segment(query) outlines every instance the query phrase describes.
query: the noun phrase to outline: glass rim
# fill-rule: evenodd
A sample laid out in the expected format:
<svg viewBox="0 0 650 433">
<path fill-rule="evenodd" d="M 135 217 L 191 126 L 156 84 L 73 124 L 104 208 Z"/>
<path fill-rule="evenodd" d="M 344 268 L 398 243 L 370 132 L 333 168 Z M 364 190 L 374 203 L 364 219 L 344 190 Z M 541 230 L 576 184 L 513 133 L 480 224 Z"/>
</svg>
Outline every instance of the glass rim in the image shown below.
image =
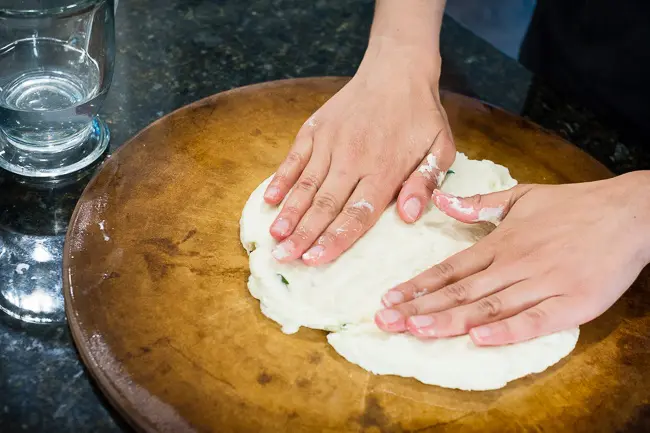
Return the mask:
<svg viewBox="0 0 650 433">
<path fill-rule="evenodd" d="M 88 8 L 92 6 L 110 1 L 111 0 L 77 0 L 67 5 L 56 7 L 40 9 L 24 9 L 0 7 L 0 18 L 6 17 L 17 18 L 36 18 L 46 16 L 66 15 L 72 13 Z"/>
</svg>

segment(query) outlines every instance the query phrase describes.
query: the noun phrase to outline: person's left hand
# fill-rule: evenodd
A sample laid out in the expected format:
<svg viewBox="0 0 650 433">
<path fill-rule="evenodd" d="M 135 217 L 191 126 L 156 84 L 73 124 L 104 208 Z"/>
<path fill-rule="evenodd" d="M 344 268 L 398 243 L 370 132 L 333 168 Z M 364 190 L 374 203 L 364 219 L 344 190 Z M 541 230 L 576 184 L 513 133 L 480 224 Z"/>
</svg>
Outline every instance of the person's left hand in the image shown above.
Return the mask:
<svg viewBox="0 0 650 433">
<path fill-rule="evenodd" d="M 382 301 L 387 308 L 376 313 L 375 321 L 380 328 L 389 332 L 409 332 L 417 337 L 432 338 L 469 334 L 476 345 L 500 345 L 519 342 L 577 326 L 592 320 L 608 309 L 630 286 L 650 259 L 650 172 L 637 172 L 602 181 L 554 186 L 542 185 L 520 185 L 503 192 L 460 199 L 437 191 L 433 195 L 434 202 L 441 211 L 458 220 L 469 223 L 483 221 L 495 216 L 504 220 L 496 229 L 476 244 L 387 292 Z"/>
</svg>

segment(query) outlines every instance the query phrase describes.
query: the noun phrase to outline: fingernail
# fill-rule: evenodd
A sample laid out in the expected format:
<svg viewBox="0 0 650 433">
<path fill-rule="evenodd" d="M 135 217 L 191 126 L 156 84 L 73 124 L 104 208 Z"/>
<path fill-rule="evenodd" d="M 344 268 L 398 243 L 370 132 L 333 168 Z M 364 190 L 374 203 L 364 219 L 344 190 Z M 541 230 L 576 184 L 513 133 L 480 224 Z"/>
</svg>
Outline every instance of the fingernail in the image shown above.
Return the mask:
<svg viewBox="0 0 650 433">
<path fill-rule="evenodd" d="M 268 188 L 265 194 L 265 198 L 272 199 L 276 199 L 278 196 L 280 192 L 279 188 L 274 186 Z"/>
<path fill-rule="evenodd" d="M 395 290 L 395 291 L 392 290 L 388 292 L 382 297 L 382 302 L 385 307 L 390 307 L 404 302 L 404 295 L 400 292 Z"/>
<path fill-rule="evenodd" d="M 289 222 L 283 218 L 281 218 L 277 220 L 273 226 L 274 231 L 276 231 L 280 236 L 284 236 L 288 234 L 289 228 Z"/>
<path fill-rule="evenodd" d="M 302 257 L 305 260 L 315 260 L 320 258 L 323 254 L 325 250 L 325 247 L 321 245 L 316 245 L 303 254 Z"/>
<path fill-rule="evenodd" d="M 413 335 L 417 337 L 422 337 L 427 338 L 432 337 L 436 337 L 437 331 L 435 325 L 434 327 L 435 321 L 431 316 L 414 316 L 410 317 L 407 321 L 407 328 L 409 332 Z"/>
<path fill-rule="evenodd" d="M 412 326 L 416 328 L 424 328 L 432 326 L 434 323 L 434 319 L 430 316 L 425 315 L 422 315 L 418 316 L 413 316 L 409 318 L 409 321 Z"/>
<path fill-rule="evenodd" d="M 404 204 L 403 209 L 408 219 L 412 222 L 416 221 L 420 214 L 422 207 L 419 199 L 415 197 L 410 197 Z"/>
<path fill-rule="evenodd" d="M 491 327 L 487 326 L 483 326 L 479 327 L 473 328 L 471 332 L 473 333 L 476 338 L 482 339 L 490 337 L 492 333 Z"/>
<path fill-rule="evenodd" d="M 403 318 L 402 314 L 396 310 L 390 309 L 386 309 L 378 312 L 377 317 L 384 326 L 388 326 L 393 324 L 399 321 Z"/>
<path fill-rule="evenodd" d="M 290 256 L 293 252 L 295 248 L 294 243 L 290 240 L 285 240 L 277 245 L 272 252 L 273 257 L 277 260 L 281 260 L 285 259 Z"/>
</svg>

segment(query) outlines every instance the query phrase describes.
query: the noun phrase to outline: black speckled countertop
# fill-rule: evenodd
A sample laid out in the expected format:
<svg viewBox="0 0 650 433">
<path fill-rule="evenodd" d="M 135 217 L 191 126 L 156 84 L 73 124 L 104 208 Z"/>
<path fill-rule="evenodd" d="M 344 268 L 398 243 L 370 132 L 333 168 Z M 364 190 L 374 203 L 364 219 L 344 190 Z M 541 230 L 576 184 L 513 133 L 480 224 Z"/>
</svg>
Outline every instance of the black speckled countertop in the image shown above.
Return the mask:
<svg viewBox="0 0 650 433">
<path fill-rule="evenodd" d="M 252 83 L 294 77 L 353 74 L 365 48 L 374 6 L 370 0 L 317 0 L 310 2 L 295 0 L 214 1 L 210 0 L 122 0 L 117 13 L 117 62 L 113 86 L 102 112 L 112 131 L 112 151 L 148 124 L 176 108 L 220 91 Z M 129 430 L 97 391 L 77 355 L 66 326 L 25 325 L 0 315 L 0 432 L 116 432 Z M 617 173 L 650 166 L 650 153 L 633 143 L 620 143 L 617 132 L 604 126 L 593 115 L 554 92 L 521 66 L 447 17 L 442 31 L 443 87 L 481 99 L 525 116 L 565 137 L 593 155 Z M 63 235 L 74 205 L 87 179 L 58 189 L 31 190 L 0 174 L 0 236 L 6 229 L 28 234 Z"/>
</svg>

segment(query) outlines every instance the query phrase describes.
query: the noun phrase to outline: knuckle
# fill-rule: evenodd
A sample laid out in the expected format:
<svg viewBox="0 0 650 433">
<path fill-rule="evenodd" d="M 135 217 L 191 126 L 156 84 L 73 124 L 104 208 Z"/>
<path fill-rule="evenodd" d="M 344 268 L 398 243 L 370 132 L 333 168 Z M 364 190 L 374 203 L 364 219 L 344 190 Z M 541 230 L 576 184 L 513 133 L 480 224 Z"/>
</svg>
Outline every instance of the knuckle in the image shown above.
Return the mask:
<svg viewBox="0 0 650 433">
<path fill-rule="evenodd" d="M 468 288 L 466 284 L 462 283 L 456 283 L 448 286 L 443 289 L 442 293 L 456 305 L 463 304 L 467 301 L 468 297 Z"/>
<path fill-rule="evenodd" d="M 375 163 L 377 167 L 381 167 L 383 169 L 390 167 L 390 166 L 394 161 L 392 157 L 391 159 L 391 156 L 384 152 L 380 152 L 375 155 Z"/>
<path fill-rule="evenodd" d="M 523 312 L 523 317 L 534 332 L 540 331 L 543 327 L 547 320 L 547 315 L 543 310 L 538 307 L 533 307 Z"/>
<path fill-rule="evenodd" d="M 343 214 L 347 217 L 360 224 L 363 228 L 367 228 L 370 224 L 372 216 L 372 211 L 366 207 L 358 206 L 359 207 L 349 206 L 344 209 Z"/>
<path fill-rule="evenodd" d="M 513 331 L 511 324 L 511 320 L 503 320 L 498 322 L 493 325 L 496 329 L 499 334 L 504 336 L 504 340 L 508 342 L 516 341 L 516 337 Z"/>
<path fill-rule="evenodd" d="M 300 214 L 300 210 L 295 206 L 291 205 L 285 205 L 283 209 L 282 210 L 282 214 L 283 214 L 287 216 L 295 216 Z"/>
<path fill-rule="evenodd" d="M 433 276 L 441 280 L 446 281 L 450 280 L 454 274 L 455 270 L 453 265 L 448 262 L 442 262 L 431 268 Z"/>
<path fill-rule="evenodd" d="M 424 166 L 420 166 L 410 177 L 408 181 L 410 184 L 417 185 L 422 185 L 428 190 L 432 191 L 437 185 L 437 178 L 440 172 L 439 170 L 435 170 L 429 171 L 421 169 Z"/>
<path fill-rule="evenodd" d="M 403 294 L 408 295 L 413 297 L 415 293 L 419 292 L 418 291 L 418 287 L 415 283 L 411 281 L 407 281 L 407 282 L 402 283 L 395 288 L 396 289 L 403 293 Z"/>
<path fill-rule="evenodd" d="M 510 252 L 516 252 L 518 261 L 519 260 L 526 255 L 520 250 L 522 249 L 517 247 L 518 239 L 522 238 L 518 234 L 516 230 L 505 225 L 499 226 L 498 236 L 496 235 L 492 237 L 494 244 L 492 247 L 495 254 L 495 261 L 506 260 L 510 258 Z M 497 231 L 490 233 L 489 237 L 491 235 Z M 497 250 L 496 244 L 500 247 Z M 496 254 L 498 250 L 499 254 Z"/>
<path fill-rule="evenodd" d="M 336 235 L 330 232 L 330 231 L 326 231 L 319 237 L 318 244 L 330 244 L 335 242 L 336 240 Z"/>
<path fill-rule="evenodd" d="M 444 134 L 444 136 L 436 145 L 437 148 L 441 149 L 441 153 L 446 153 L 451 154 L 451 152 L 455 151 L 455 143 L 453 137 L 451 137 L 447 134 Z"/>
<path fill-rule="evenodd" d="M 471 196 L 467 198 L 467 201 L 475 208 L 482 208 L 483 196 L 479 194 L 477 194 Z"/>
<path fill-rule="evenodd" d="M 487 316 L 488 318 L 492 318 L 496 317 L 501 314 L 502 308 L 502 304 L 500 299 L 497 295 L 493 295 L 482 299 L 478 302 L 478 308 L 482 316 Z"/>
<path fill-rule="evenodd" d="M 283 172 L 277 171 L 272 181 L 272 185 L 274 185 L 278 186 L 287 183 L 287 176 Z"/>
<path fill-rule="evenodd" d="M 336 174 L 337 178 L 345 179 L 350 178 L 350 177 L 355 175 L 354 171 L 354 167 L 349 169 L 345 167 L 338 170 L 337 170 Z"/>
<path fill-rule="evenodd" d="M 285 159 L 285 164 L 289 166 L 300 165 L 302 165 L 303 161 L 303 156 L 299 153 L 295 151 L 290 151 L 292 152 L 289 152 Z"/>
<path fill-rule="evenodd" d="M 302 191 L 312 193 L 318 190 L 319 186 L 319 181 L 317 177 L 313 174 L 306 174 L 299 179 L 296 185 L 296 188 Z"/>
<path fill-rule="evenodd" d="M 333 195 L 329 193 L 318 194 L 314 199 L 312 205 L 317 211 L 322 212 L 329 215 L 333 215 L 337 212 L 339 208 L 337 199 Z"/>
<path fill-rule="evenodd" d="M 303 225 L 301 223 L 295 230 L 292 236 L 295 242 L 296 241 L 301 244 L 306 242 L 310 239 L 311 235 L 311 233 L 309 229 Z"/>
<path fill-rule="evenodd" d="M 351 139 L 350 139 L 346 148 L 348 156 L 352 159 L 357 159 L 364 154 L 364 139 L 363 135 L 359 135 Z"/>
<path fill-rule="evenodd" d="M 416 303 L 412 302 L 407 302 L 394 307 L 392 307 L 399 311 L 405 316 L 409 317 L 423 314 L 421 310 Z"/>
<path fill-rule="evenodd" d="M 299 131 L 297 135 L 297 137 L 301 137 L 309 136 L 312 132 L 312 130 L 316 127 L 318 122 L 316 120 L 316 114 L 314 113 L 309 117 L 305 120 Z"/>
</svg>

